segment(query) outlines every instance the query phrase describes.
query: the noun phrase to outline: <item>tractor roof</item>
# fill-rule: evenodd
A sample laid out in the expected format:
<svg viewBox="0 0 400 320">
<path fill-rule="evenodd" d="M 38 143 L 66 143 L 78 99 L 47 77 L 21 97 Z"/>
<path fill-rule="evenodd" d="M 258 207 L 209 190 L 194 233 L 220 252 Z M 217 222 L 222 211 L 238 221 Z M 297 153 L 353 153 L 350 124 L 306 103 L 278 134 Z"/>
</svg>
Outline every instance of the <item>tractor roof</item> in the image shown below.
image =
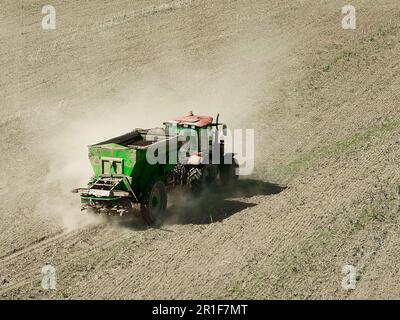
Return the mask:
<svg viewBox="0 0 400 320">
<path fill-rule="evenodd" d="M 187 116 L 179 117 L 173 119 L 173 120 L 168 122 L 173 123 L 175 123 L 179 125 L 184 125 L 200 127 L 208 126 L 208 125 L 212 124 L 213 118 L 209 116 L 202 116 L 191 115 Z"/>
</svg>

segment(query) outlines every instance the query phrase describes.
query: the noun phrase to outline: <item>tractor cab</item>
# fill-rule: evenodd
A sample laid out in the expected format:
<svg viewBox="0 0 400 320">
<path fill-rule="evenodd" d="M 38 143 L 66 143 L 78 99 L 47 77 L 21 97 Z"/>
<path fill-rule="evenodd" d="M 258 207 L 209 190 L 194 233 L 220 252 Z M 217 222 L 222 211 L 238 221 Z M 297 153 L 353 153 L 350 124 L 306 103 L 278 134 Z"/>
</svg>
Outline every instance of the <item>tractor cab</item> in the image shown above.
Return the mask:
<svg viewBox="0 0 400 320">
<path fill-rule="evenodd" d="M 204 139 L 208 140 L 211 143 L 214 131 L 214 127 L 217 131 L 222 128 L 225 135 L 226 125 L 218 122 L 219 115 L 217 115 L 217 121 L 213 124 L 213 117 L 209 116 L 198 116 L 190 112 L 188 116 L 178 117 L 164 123 L 166 132 L 170 134 L 178 134 L 182 131 L 190 134 L 190 131 L 193 130 L 193 135 L 196 135 L 198 138 L 199 146 L 205 143 L 201 144 L 201 140 Z"/>
</svg>

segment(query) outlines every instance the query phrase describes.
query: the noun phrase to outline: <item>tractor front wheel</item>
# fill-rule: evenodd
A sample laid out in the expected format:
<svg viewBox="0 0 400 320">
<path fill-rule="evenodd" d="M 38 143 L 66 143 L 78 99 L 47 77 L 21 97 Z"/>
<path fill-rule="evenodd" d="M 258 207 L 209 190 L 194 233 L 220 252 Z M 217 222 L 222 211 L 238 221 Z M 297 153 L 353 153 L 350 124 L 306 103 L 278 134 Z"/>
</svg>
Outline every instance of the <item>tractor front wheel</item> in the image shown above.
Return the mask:
<svg viewBox="0 0 400 320">
<path fill-rule="evenodd" d="M 220 179 L 223 185 L 231 185 L 235 183 L 238 179 L 239 177 L 236 172 L 236 170 L 239 166 L 237 161 L 234 157 L 233 159 L 233 163 L 231 164 L 222 164 L 220 168 Z"/>
<path fill-rule="evenodd" d="M 157 180 L 150 188 L 146 195 L 144 200 L 141 204 L 141 213 L 143 218 L 148 225 L 157 225 L 161 223 L 164 217 L 167 205 L 167 195 L 166 188 L 163 182 Z"/>
</svg>

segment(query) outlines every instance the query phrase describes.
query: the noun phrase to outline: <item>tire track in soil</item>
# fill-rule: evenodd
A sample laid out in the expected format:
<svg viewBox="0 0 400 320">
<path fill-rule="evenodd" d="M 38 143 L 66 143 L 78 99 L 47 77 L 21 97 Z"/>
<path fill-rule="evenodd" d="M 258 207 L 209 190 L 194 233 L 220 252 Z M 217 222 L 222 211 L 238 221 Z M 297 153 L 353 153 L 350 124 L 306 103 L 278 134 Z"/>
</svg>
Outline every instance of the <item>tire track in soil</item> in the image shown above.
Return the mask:
<svg viewBox="0 0 400 320">
<path fill-rule="evenodd" d="M 8 255 L 0 260 L 0 269 L 5 272 L 6 278 L 9 284 L 1 286 L 0 295 L 9 290 L 20 287 L 32 282 L 40 274 L 41 268 L 45 264 L 54 259 L 51 263 L 58 267 L 59 261 L 66 257 L 61 253 L 69 253 L 69 249 L 74 248 L 73 252 L 69 257 L 70 261 L 78 258 L 85 253 L 88 253 L 85 247 L 80 248 L 76 248 L 78 243 L 82 241 L 82 238 L 88 238 L 91 234 L 95 235 L 99 233 L 105 236 L 104 242 L 109 243 L 106 237 L 107 233 L 101 233 L 101 229 L 106 231 L 107 224 L 101 226 L 89 227 L 67 233 L 61 233 L 33 245 L 24 248 L 13 254 Z M 58 248 L 61 252 L 57 252 Z M 96 249 L 95 246 L 92 250 Z"/>
<path fill-rule="evenodd" d="M 89 257 L 101 257 L 96 259 L 96 264 L 93 269 L 99 268 L 107 261 L 108 257 L 107 252 L 112 255 L 112 251 L 122 243 L 127 240 L 133 239 L 137 242 L 144 243 L 150 238 L 154 237 L 154 232 L 147 232 L 143 237 L 143 232 L 135 231 L 132 226 L 126 227 L 105 223 L 95 226 L 90 226 L 68 233 L 63 233 L 38 243 L 32 246 L 27 247 L 14 254 L 9 255 L 0 261 L 0 269 L 7 274 L 7 283 L 0 287 L 0 295 L 5 295 L 9 292 L 16 289 L 26 290 L 31 291 L 35 288 L 28 289 L 34 282 L 41 278 L 40 271 L 44 264 L 49 263 L 56 267 L 58 273 L 62 274 L 64 269 L 68 270 L 79 264 Z M 64 260 L 67 254 L 69 260 Z M 86 245 L 80 246 L 83 242 Z"/>
</svg>

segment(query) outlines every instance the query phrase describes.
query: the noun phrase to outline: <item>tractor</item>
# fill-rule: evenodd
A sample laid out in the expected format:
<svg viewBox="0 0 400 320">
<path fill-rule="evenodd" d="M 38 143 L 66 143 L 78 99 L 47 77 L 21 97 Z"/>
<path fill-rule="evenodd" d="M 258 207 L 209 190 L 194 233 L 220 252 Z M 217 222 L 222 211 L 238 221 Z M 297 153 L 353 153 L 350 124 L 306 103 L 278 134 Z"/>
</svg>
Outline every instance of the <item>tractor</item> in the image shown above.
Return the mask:
<svg viewBox="0 0 400 320">
<path fill-rule="evenodd" d="M 182 187 L 195 194 L 200 193 L 208 185 L 213 183 L 219 178 L 223 185 L 232 185 L 238 178 L 237 168 L 238 164 L 233 153 L 226 153 L 223 139 L 218 138 L 221 130 L 226 134 L 226 125 L 218 122 L 219 114 L 215 123 L 211 116 L 197 116 L 190 112 L 188 116 L 179 117 L 164 123 L 164 127 L 149 129 L 136 129 L 126 134 L 89 146 L 89 157 L 94 173 L 86 188 L 79 188 L 71 191 L 80 194 L 82 210 L 90 209 L 98 213 L 104 213 L 110 215 L 123 215 L 132 211 L 135 204 L 139 204 L 142 217 L 148 225 L 156 225 L 162 223 L 167 207 L 167 190 L 176 187 Z M 153 161 L 149 155 L 157 157 L 161 156 L 163 161 Z"/>
</svg>

